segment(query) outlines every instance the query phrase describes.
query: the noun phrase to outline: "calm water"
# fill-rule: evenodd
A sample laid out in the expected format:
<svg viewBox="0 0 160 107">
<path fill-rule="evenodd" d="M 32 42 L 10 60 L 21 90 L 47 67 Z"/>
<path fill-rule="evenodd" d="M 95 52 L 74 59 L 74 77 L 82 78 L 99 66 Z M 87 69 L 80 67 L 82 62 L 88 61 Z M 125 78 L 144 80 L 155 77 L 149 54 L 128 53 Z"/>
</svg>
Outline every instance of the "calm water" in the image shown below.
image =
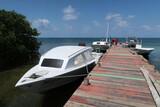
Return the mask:
<svg viewBox="0 0 160 107">
<path fill-rule="evenodd" d="M 12 102 L 8 104 L 7 102 L 3 102 L 7 104 L 0 103 L 0 107 L 63 107 L 63 106 L 68 100 L 74 92 L 76 90 L 83 80 L 83 78 L 81 78 L 77 80 L 68 84 L 62 86 L 49 91 L 44 93 L 35 93 L 27 92 L 23 90 L 17 89 L 17 91 L 23 91 L 20 93 L 23 93 L 16 96 L 16 97 L 12 99 Z"/>
<path fill-rule="evenodd" d="M 87 44 L 85 45 L 91 46 L 91 44 L 93 41 L 100 40 L 106 40 L 103 38 L 40 38 L 37 40 L 41 41 L 42 44 L 39 51 L 40 51 L 41 55 L 42 54 L 52 48 L 57 46 L 68 45 L 76 45 L 80 42 L 84 42 Z M 140 38 L 143 42 L 143 47 L 148 47 L 155 48 L 155 50 L 149 55 L 149 59 L 150 63 L 154 64 L 156 67 L 156 68 L 160 70 L 160 38 Z M 124 42 L 125 40 L 125 38 L 119 38 L 120 43 L 121 42 Z"/>
<path fill-rule="evenodd" d="M 71 83 L 58 88 L 44 94 L 40 94 L 27 92 L 17 88 L 14 88 L 15 83 L 10 86 L 13 90 L 10 91 L 5 93 L 7 95 L 3 98 L 4 97 L 1 97 L 0 102 L 0 107 L 62 107 L 68 99 L 76 89 L 81 83 L 83 79 L 83 78 L 80 79 Z M 42 54 L 52 48 L 57 46 L 68 45 L 76 45 L 80 42 L 85 42 L 86 44 L 86 45 L 90 46 L 92 42 L 97 40 L 104 39 L 102 38 L 38 38 L 39 42 L 40 40 L 42 44 L 39 51 Z M 160 43 L 160 39 L 154 38 L 144 39 L 143 37 L 143 46 L 146 47 L 151 47 L 155 48 L 155 51 L 154 51 L 150 54 L 149 59 L 152 64 L 155 64 L 160 70 Z M 12 98 L 10 102 L 9 103 L 7 99 L 13 94 L 13 92 L 15 97 Z M 6 84 L 1 83 L 1 84 L 5 89 L 4 85 L 7 86 L 7 81 L 10 81 L 8 80 L 4 83 Z M 125 41 L 125 39 L 121 38 L 120 40 L 121 42 Z M 8 76 L 8 74 L 7 73 L 3 74 Z M 3 91 L 5 90 L 0 88 L 0 92 L 2 89 Z M 4 76 L 2 75 L 0 75 L 0 76 Z M 0 79 L 1 81 L 1 77 Z"/>
</svg>

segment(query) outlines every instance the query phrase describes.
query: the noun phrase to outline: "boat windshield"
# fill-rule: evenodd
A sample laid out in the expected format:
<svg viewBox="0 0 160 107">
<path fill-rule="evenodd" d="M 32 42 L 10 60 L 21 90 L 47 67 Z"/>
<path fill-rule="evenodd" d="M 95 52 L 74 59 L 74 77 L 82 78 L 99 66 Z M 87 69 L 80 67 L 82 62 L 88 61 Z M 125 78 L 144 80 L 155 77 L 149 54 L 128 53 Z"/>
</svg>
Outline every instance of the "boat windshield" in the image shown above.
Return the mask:
<svg viewBox="0 0 160 107">
<path fill-rule="evenodd" d="M 70 68 L 80 66 L 84 64 L 85 64 L 85 59 L 83 55 L 82 54 L 78 54 L 80 55 L 74 57 L 70 59 L 66 68 Z"/>
<path fill-rule="evenodd" d="M 46 67 L 52 67 L 57 68 L 61 68 L 63 63 L 63 60 L 57 59 L 44 59 L 41 65 L 41 66 Z"/>
<path fill-rule="evenodd" d="M 85 53 L 84 51 L 84 55 L 87 61 L 90 61 L 94 59 L 92 56 L 90 51 L 86 51 Z"/>
</svg>

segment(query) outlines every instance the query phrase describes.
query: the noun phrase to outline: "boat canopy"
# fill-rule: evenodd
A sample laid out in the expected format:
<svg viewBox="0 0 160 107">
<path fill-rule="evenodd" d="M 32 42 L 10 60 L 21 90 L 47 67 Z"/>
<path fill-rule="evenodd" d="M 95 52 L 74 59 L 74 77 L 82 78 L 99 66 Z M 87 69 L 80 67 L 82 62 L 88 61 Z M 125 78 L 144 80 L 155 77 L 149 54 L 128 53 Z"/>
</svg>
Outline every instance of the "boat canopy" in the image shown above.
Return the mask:
<svg viewBox="0 0 160 107">
<path fill-rule="evenodd" d="M 54 48 L 49 51 L 41 57 L 39 64 L 42 67 L 60 68 L 69 68 L 77 66 L 80 66 L 84 64 L 88 61 L 94 60 L 93 59 L 93 57 L 91 55 L 92 48 L 91 47 L 77 46 L 62 46 L 60 47 Z"/>
<path fill-rule="evenodd" d="M 71 68 L 76 66 L 80 66 L 87 63 L 88 62 L 92 61 L 93 59 L 92 54 L 91 56 L 91 52 L 89 52 L 90 50 L 83 52 L 74 57 L 69 60 L 67 65 L 66 68 Z"/>
<path fill-rule="evenodd" d="M 43 55 L 42 56 L 42 57 L 55 59 L 60 58 L 58 59 L 63 59 L 68 58 L 75 55 L 75 54 L 79 53 L 88 49 L 92 49 L 90 47 L 78 46 L 60 46 L 55 48 L 54 48 L 50 50 L 46 53 Z"/>
<path fill-rule="evenodd" d="M 93 45 L 107 45 L 107 42 L 105 41 L 96 41 L 91 44 Z"/>
</svg>

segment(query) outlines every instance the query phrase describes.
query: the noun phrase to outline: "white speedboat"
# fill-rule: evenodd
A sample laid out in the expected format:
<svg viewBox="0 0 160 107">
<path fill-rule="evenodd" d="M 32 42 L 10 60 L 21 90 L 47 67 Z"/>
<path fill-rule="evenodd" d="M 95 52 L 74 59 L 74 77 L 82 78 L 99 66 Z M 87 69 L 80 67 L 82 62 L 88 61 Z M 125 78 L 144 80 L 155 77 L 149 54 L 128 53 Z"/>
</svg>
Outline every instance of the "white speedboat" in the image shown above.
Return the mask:
<svg viewBox="0 0 160 107">
<path fill-rule="evenodd" d="M 135 48 L 136 47 L 136 43 L 137 45 L 139 41 L 138 40 L 136 37 L 129 37 L 131 38 L 127 38 L 126 43 L 127 44 L 129 48 Z"/>
<path fill-rule="evenodd" d="M 108 48 L 110 47 L 110 42 L 109 44 L 110 40 L 111 39 L 107 38 L 107 35 L 109 38 L 109 22 L 107 26 L 106 39 L 105 41 L 96 41 L 92 42 L 92 44 L 93 52 L 100 53 L 105 53 Z"/>
<path fill-rule="evenodd" d="M 92 69 L 95 65 L 95 60 L 92 56 L 91 53 L 92 49 L 91 47 L 77 46 L 62 46 L 54 48 L 53 48 L 43 55 L 42 55 L 38 64 L 32 68 L 22 76 L 15 86 L 18 87 L 22 88 L 29 91 L 36 92 L 43 92 L 62 86 L 66 84 L 74 81 L 82 77 L 85 77 Z"/>
<path fill-rule="evenodd" d="M 103 53 L 92 52 L 92 55 L 95 59 L 96 65 L 98 63 L 100 59 L 103 55 Z"/>
<path fill-rule="evenodd" d="M 139 54 L 144 56 L 147 57 L 148 57 L 148 56 L 150 53 L 151 52 L 155 49 L 153 48 L 143 48 L 141 44 L 136 44 L 136 46 L 134 50 Z"/>
<path fill-rule="evenodd" d="M 106 41 L 94 41 L 92 44 L 93 51 L 99 53 L 105 53 L 106 51 L 109 47 L 109 43 Z"/>
</svg>

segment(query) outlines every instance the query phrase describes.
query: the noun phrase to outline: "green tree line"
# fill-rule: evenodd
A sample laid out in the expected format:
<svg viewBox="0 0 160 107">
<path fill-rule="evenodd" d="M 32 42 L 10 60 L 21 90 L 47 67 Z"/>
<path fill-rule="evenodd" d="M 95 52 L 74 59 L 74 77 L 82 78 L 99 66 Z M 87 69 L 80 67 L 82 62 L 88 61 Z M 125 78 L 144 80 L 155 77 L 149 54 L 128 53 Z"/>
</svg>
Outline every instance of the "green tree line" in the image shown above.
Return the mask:
<svg viewBox="0 0 160 107">
<path fill-rule="evenodd" d="M 32 28 L 31 25 L 24 15 L 17 13 L 14 11 L 12 11 L 0 10 L 0 70 L 6 69 L 12 67 L 18 66 L 26 63 L 35 61 L 38 58 L 39 54 L 38 50 L 40 45 L 40 44 L 37 40 L 36 36 L 40 35 L 39 34 L 36 28 Z"/>
</svg>

